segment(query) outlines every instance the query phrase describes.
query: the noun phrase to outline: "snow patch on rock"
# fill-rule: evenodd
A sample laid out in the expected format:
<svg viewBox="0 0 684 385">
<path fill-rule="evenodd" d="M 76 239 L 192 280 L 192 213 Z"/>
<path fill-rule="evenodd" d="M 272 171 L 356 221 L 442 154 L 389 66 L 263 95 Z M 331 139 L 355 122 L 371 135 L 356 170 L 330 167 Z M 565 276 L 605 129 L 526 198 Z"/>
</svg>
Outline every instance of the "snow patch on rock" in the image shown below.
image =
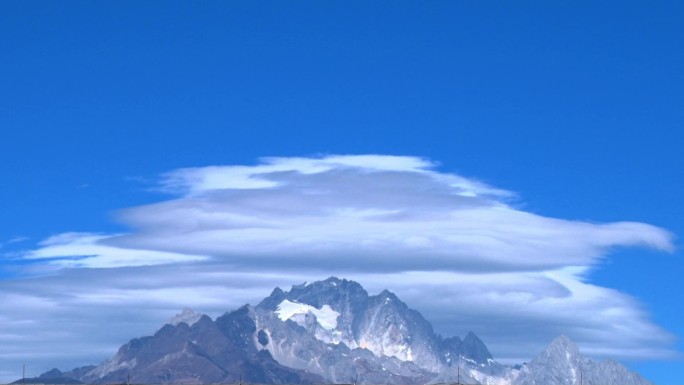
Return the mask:
<svg viewBox="0 0 684 385">
<path fill-rule="evenodd" d="M 177 314 L 167 322 L 169 325 L 176 326 L 181 323 L 185 323 L 191 326 L 197 322 L 202 317 L 201 313 L 194 312 L 191 308 L 184 308 L 181 313 Z"/>
<path fill-rule="evenodd" d="M 303 325 L 304 317 L 308 314 L 313 315 L 316 319 L 318 324 L 324 329 L 332 331 L 337 327 L 337 319 L 340 314 L 332 309 L 329 305 L 323 305 L 320 310 L 312 306 L 294 301 L 284 300 L 277 307 L 276 313 L 281 320 L 284 321 L 291 319 L 299 324 Z"/>
</svg>

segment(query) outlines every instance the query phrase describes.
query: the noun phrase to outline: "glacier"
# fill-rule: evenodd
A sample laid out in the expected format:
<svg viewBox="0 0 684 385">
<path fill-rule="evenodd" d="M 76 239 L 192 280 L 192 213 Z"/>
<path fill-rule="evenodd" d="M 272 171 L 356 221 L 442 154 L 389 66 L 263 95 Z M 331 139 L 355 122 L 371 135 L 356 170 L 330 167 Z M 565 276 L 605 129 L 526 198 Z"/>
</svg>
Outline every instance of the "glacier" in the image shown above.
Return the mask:
<svg viewBox="0 0 684 385">
<path fill-rule="evenodd" d="M 279 304 L 275 312 L 282 321 L 292 319 L 296 322 L 301 325 L 305 322 L 303 317 L 309 314 L 314 316 L 318 324 L 323 328 L 327 330 L 334 330 L 337 326 L 337 318 L 340 314 L 335 311 L 327 304 L 318 309 L 312 306 L 294 301 L 285 300 Z"/>
</svg>

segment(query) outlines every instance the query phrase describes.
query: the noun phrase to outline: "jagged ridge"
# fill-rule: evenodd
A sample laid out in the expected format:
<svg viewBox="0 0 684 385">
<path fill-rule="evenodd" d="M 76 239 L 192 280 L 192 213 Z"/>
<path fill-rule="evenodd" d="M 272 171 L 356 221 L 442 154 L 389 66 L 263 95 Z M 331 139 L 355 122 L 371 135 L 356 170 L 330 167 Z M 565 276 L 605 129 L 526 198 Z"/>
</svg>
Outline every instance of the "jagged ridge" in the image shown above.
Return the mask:
<svg viewBox="0 0 684 385">
<path fill-rule="evenodd" d="M 52 371 L 47 373 L 87 383 L 176 383 L 193 384 L 245 382 L 271 384 L 356 383 L 363 384 L 430 384 L 456 382 L 513 385 L 546 384 L 607 384 L 644 385 L 649 383 L 612 360 L 596 363 L 581 356 L 577 347 L 566 337 L 558 338 L 541 354 L 528 364 L 517 368 L 501 365 L 495 361 L 484 343 L 471 331 L 462 340 L 458 337 L 443 338 L 435 333 L 430 323 L 387 290 L 371 297 L 357 282 L 332 277 L 327 280 L 294 286 L 288 291 L 277 288 L 255 307 L 245 305 L 214 320 L 186 309 L 152 336 L 137 338 L 122 346 L 115 356 L 95 367 L 84 367 L 64 373 Z"/>
</svg>

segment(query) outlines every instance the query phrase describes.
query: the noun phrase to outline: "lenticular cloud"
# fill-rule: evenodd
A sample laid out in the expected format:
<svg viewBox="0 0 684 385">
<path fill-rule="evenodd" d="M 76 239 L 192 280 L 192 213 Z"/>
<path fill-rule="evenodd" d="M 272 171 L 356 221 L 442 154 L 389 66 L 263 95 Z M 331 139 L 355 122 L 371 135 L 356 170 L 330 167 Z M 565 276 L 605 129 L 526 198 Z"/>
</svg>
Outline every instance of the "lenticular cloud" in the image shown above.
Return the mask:
<svg viewBox="0 0 684 385">
<path fill-rule="evenodd" d="M 124 234 L 66 233 L 50 238 L 23 256 L 37 272 L 42 263 L 52 276 L 34 278 L 30 285 L 0 283 L 4 295 L 56 304 L 50 316 L 67 320 L 85 304 L 102 310 L 88 315 L 93 324 L 106 322 L 95 318 L 123 309 L 138 309 L 152 329 L 160 321 L 152 315 L 166 310 L 170 316 L 185 306 L 221 313 L 236 304 L 261 300 L 277 285 L 284 286 L 334 275 L 354 279 L 373 291 L 393 290 L 432 321 L 438 332 L 447 335 L 464 335 L 470 329 L 485 339 L 497 359 L 527 360 L 558 334 L 568 334 L 589 352 L 616 358 L 653 358 L 671 355 L 672 336 L 654 323 L 636 300 L 620 292 L 585 282 L 586 271 L 608 256 L 614 247 L 644 246 L 663 251 L 673 250 L 671 235 L 665 230 L 638 222 L 596 223 L 540 216 L 515 207 L 516 195 L 470 178 L 439 170 L 437 163 L 418 157 L 366 155 L 299 158 L 266 158 L 256 165 L 220 166 L 180 169 L 163 174 L 158 187 L 172 196 L 163 202 L 122 210 L 117 218 L 132 230 Z M 40 311 L 2 315 L 11 318 L 7 325 L 26 325 L 27 319 L 39 326 Z M 66 344 L 59 336 L 40 334 L 41 343 Z"/>
<path fill-rule="evenodd" d="M 360 271 L 404 271 L 429 270 L 497 272 L 502 271 L 542 271 L 572 266 L 592 264 L 612 247 L 642 245 L 664 250 L 673 248 L 667 231 L 646 224 L 630 222 L 599 224 L 550 218 L 518 210 L 506 202 L 514 195 L 472 179 L 435 170 L 435 164 L 422 158 L 370 155 L 358 156 L 333 156 L 318 158 L 268 158 L 254 166 L 230 166 L 182 169 L 164 175 L 160 187 L 177 195 L 176 199 L 123 211 L 120 219 L 137 230 L 131 234 L 115 237 L 105 241 L 110 246 L 207 256 L 242 266 L 269 264 L 288 267 L 325 269 L 330 267 Z"/>
</svg>

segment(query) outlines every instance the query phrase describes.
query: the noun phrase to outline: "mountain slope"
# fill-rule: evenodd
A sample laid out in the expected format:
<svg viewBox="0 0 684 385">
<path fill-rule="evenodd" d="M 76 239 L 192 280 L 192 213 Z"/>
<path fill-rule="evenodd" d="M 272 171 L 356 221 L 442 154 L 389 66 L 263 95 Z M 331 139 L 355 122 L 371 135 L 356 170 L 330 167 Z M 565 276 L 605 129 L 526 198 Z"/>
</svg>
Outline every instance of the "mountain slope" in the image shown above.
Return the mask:
<svg viewBox="0 0 684 385">
<path fill-rule="evenodd" d="M 435 333 L 430 323 L 418 312 L 411 309 L 395 295 L 387 290 L 371 297 L 357 282 L 332 277 L 327 280 L 294 286 L 288 291 L 277 288 L 256 306 L 245 305 L 214 320 L 186 309 L 151 336 L 134 339 L 121 347 L 115 356 L 95 367 L 84 367 L 63 373 L 53 369 L 46 376 L 96 384 L 115 383 L 182 384 L 233 383 L 239 382 L 273 384 L 353 383 L 364 384 L 428 384 L 453 383 L 501 385 L 588 384 L 648 385 L 645 380 L 613 361 L 594 362 L 581 356 L 578 347 L 565 337 L 558 337 L 544 352 L 523 367 L 510 367 L 496 363 L 485 344 L 471 331 L 462 339 L 456 336 L 444 338 Z"/>
<path fill-rule="evenodd" d="M 241 379 L 246 382 L 270 384 L 285 383 L 319 383 L 323 380 L 317 376 L 279 365 L 267 352 L 259 352 L 243 339 L 235 337 L 254 329 L 248 308 L 243 308 L 218 319 L 215 323 L 205 314 L 191 326 L 182 321 L 176 325 L 166 324 L 153 336 L 134 339 L 120 348 L 116 355 L 82 376 L 79 380 L 86 383 L 144 383 L 148 384 L 167 383 L 199 384 L 208 383 L 235 383 Z M 228 328 L 229 334 L 225 333 Z"/>
<path fill-rule="evenodd" d="M 577 345 L 565 336 L 555 338 L 548 347 L 521 370 L 521 373 L 514 383 L 518 385 L 538 385 L 547 384 L 570 385 L 582 384 L 591 385 L 651 385 L 651 383 L 643 379 L 640 375 L 631 372 L 623 366 L 614 361 L 608 360 L 597 363 L 587 358 L 582 356 Z"/>
</svg>

